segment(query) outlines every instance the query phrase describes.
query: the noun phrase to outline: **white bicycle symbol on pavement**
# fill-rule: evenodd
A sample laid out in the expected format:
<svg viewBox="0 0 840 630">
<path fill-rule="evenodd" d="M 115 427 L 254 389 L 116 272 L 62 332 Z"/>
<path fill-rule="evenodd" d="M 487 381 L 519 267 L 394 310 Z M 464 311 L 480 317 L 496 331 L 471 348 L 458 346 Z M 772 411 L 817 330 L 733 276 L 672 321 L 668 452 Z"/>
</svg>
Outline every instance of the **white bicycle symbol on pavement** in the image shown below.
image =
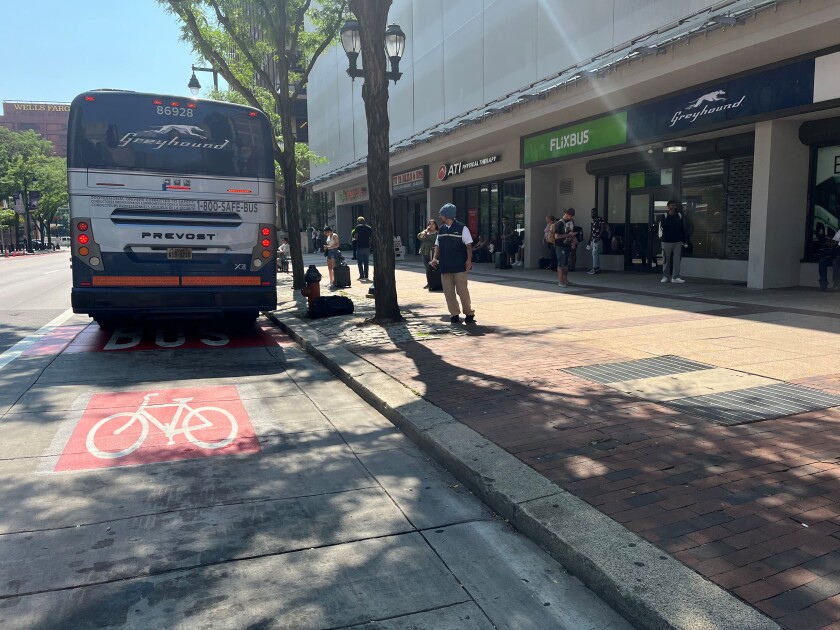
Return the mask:
<svg viewBox="0 0 840 630">
<path fill-rule="evenodd" d="M 152 393 L 144 396 L 143 402 L 135 412 L 120 412 L 104 418 L 96 423 L 89 431 L 86 441 L 87 450 L 94 456 L 103 459 L 116 459 L 130 454 L 139 448 L 148 437 L 151 425 L 156 426 L 168 438 L 168 445 L 174 445 L 174 436 L 182 434 L 194 445 L 207 449 L 220 449 L 230 444 L 237 436 L 238 426 L 233 415 L 225 409 L 208 406 L 194 408 L 188 404 L 193 398 L 175 398 L 173 403 L 149 404 L 150 399 L 158 394 Z M 128 446 L 119 450 L 104 450 L 96 445 L 97 437 L 106 439 L 108 443 L 113 442 L 114 436 L 118 436 L 138 422 L 141 428 L 139 436 Z M 230 426 L 225 437 L 219 440 L 208 442 L 199 439 L 192 433 L 204 429 L 225 429 Z M 171 422 L 162 422 L 156 418 L 150 410 L 165 409 L 177 408 Z"/>
</svg>

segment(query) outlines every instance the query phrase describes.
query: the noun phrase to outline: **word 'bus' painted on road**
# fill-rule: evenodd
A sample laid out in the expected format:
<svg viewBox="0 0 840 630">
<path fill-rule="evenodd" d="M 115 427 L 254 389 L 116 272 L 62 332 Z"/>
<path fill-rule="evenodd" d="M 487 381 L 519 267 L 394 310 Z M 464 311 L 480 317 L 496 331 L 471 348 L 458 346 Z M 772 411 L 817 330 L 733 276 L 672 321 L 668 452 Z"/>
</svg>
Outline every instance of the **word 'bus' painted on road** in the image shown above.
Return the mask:
<svg viewBox="0 0 840 630">
<path fill-rule="evenodd" d="M 111 332 L 104 331 L 92 324 L 74 339 L 65 352 L 71 353 L 88 352 L 140 351 L 176 349 L 251 348 L 274 346 L 292 342 L 278 330 L 271 328 L 256 328 L 251 332 L 233 336 L 226 332 L 204 327 L 188 330 L 182 327 L 157 327 L 123 326 Z"/>
</svg>

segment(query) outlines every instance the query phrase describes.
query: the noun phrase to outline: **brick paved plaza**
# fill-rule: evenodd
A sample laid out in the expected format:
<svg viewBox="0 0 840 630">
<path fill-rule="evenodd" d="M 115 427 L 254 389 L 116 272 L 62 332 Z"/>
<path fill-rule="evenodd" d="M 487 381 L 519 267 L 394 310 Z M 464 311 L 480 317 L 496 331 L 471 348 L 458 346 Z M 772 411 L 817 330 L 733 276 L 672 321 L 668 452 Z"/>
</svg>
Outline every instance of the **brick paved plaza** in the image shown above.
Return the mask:
<svg viewBox="0 0 840 630">
<path fill-rule="evenodd" d="M 479 325 L 450 327 L 442 294 L 421 290 L 424 280 L 419 262 L 400 263 L 397 274 L 400 303 L 407 315 L 406 323 L 384 328 L 358 325 L 373 312 L 363 284 L 344 291 L 357 301 L 354 317 L 312 321 L 313 325 L 572 493 L 789 628 L 840 628 L 840 351 L 837 347 L 840 295 L 803 289 L 752 291 L 734 284 L 691 281 L 684 285 L 660 285 L 658 276 L 634 274 L 571 275 L 580 284 L 562 291 L 551 272 L 535 270 L 498 270 L 479 264 L 469 282 Z M 286 303 L 286 309 L 300 309 L 300 299 Z"/>
</svg>

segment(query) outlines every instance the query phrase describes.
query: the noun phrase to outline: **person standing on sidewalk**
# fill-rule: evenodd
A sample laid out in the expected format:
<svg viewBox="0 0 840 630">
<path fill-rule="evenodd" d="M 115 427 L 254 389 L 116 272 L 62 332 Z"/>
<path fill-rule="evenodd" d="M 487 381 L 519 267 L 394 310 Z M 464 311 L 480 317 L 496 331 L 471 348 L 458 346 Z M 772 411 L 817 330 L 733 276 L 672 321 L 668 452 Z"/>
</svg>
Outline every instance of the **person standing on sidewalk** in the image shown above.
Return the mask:
<svg viewBox="0 0 840 630">
<path fill-rule="evenodd" d="M 667 203 L 667 213 L 660 217 L 658 229 L 663 253 L 663 275 L 661 282 L 685 283 L 680 276 L 680 265 L 682 254 L 682 249 L 687 246 L 687 239 L 683 216 L 680 210 L 680 203 L 674 199 Z"/>
<path fill-rule="evenodd" d="M 818 265 L 819 283 L 819 291 L 826 291 L 828 287 L 828 267 L 832 266 L 832 280 L 834 289 L 840 288 L 840 246 L 840 231 L 837 231 L 831 239 L 827 238 L 824 233 L 820 235 L 820 244 Z"/>
<path fill-rule="evenodd" d="M 456 220 L 456 208 L 451 202 L 442 206 L 439 212 L 442 223 L 435 243 L 434 256 L 429 265 L 440 268 L 442 285 L 452 323 L 458 323 L 460 310 L 465 313 L 465 323 L 475 323 L 475 317 L 468 288 L 468 273 L 472 266 L 472 238 L 468 228 L 462 223 Z M 459 307 L 456 291 L 461 303 Z"/>
<path fill-rule="evenodd" d="M 430 220 L 424 230 L 418 233 L 417 237 L 420 242 L 419 254 L 422 258 L 425 272 L 429 265 L 433 255 L 438 234 L 438 223 L 434 220 Z M 426 289 L 430 287 L 427 283 L 423 288 Z"/>
<path fill-rule="evenodd" d="M 369 280 L 369 262 L 372 233 L 372 228 L 366 224 L 366 219 L 362 216 L 357 217 L 357 224 L 354 230 L 354 239 L 358 270 L 359 270 L 359 280 Z"/>
<path fill-rule="evenodd" d="M 546 225 L 544 231 L 544 241 L 548 254 L 549 266 L 549 270 L 557 270 L 557 260 L 554 242 L 555 238 L 554 233 L 554 229 L 556 218 L 552 215 L 546 215 L 545 219 Z"/>
<path fill-rule="evenodd" d="M 569 267 L 572 256 L 573 239 L 576 239 L 574 220 L 575 211 L 572 207 L 564 211 L 564 215 L 555 224 L 554 232 L 555 240 L 555 248 L 557 259 L 558 287 L 567 288 L 569 285 L 568 279 Z"/>
<path fill-rule="evenodd" d="M 507 216 L 502 216 L 501 233 L 501 250 L 508 259 L 508 266 L 515 262 L 514 258 L 516 253 L 516 248 L 513 229 Z"/>
<path fill-rule="evenodd" d="M 329 276 L 329 287 L 331 291 L 336 288 L 335 284 L 334 269 L 338 262 L 340 254 L 340 241 L 338 235 L 334 232 L 330 226 L 325 226 L 323 229 L 325 239 L 324 250 L 327 261 Z"/>
<path fill-rule="evenodd" d="M 600 272 L 600 256 L 603 250 L 604 240 L 609 238 L 609 229 L 608 225 L 604 219 L 599 217 L 597 208 L 592 208 L 591 213 L 592 220 L 591 225 L 589 241 L 587 248 L 591 251 L 592 259 L 592 268 L 586 273 L 593 275 Z"/>
</svg>

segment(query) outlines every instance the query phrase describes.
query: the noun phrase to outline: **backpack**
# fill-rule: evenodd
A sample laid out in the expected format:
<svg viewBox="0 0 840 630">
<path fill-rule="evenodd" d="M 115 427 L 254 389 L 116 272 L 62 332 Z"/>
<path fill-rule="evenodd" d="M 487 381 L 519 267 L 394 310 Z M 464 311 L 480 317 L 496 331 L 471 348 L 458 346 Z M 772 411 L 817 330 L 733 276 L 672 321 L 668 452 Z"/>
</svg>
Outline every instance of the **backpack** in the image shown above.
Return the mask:
<svg viewBox="0 0 840 630">
<path fill-rule="evenodd" d="M 611 234 L 610 230 L 609 225 L 602 217 L 600 220 L 600 238 L 605 244 L 610 242 L 611 238 Z"/>
</svg>

